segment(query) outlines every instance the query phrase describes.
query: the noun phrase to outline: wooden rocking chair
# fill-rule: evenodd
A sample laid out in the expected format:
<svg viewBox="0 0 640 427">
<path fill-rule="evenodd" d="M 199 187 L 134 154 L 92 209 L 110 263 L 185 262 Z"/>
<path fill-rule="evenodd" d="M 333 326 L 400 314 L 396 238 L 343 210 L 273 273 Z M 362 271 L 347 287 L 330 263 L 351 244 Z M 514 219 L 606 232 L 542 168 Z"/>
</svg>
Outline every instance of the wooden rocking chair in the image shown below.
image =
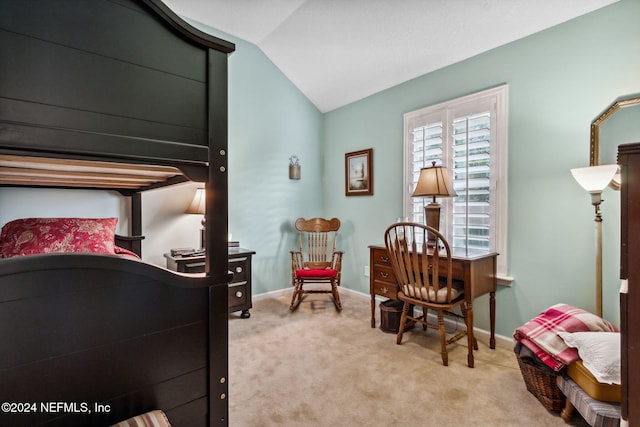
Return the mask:
<svg viewBox="0 0 640 427">
<path fill-rule="evenodd" d="M 319 293 L 332 293 L 334 303 L 338 311 L 343 310 L 337 289 L 340 284 L 342 256 L 344 252 L 336 250 L 337 237 L 340 226 L 340 220 L 336 218 L 329 219 L 315 218 L 307 220 L 298 217 L 295 224 L 299 237 L 299 251 L 291 251 L 292 269 L 292 284 L 294 288 L 290 308 L 292 312 L 299 306 L 304 294 Z M 315 286 L 312 290 L 303 288 L 307 284 L 324 284 L 329 284 L 329 289 L 319 289 Z"/>
</svg>

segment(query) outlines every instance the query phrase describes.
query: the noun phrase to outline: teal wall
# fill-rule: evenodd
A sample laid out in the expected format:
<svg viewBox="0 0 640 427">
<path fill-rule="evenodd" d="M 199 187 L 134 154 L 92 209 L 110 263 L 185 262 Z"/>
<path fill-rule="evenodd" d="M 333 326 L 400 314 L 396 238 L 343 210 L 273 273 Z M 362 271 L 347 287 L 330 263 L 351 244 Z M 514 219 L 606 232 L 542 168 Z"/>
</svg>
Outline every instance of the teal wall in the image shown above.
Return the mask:
<svg viewBox="0 0 640 427">
<path fill-rule="evenodd" d="M 206 32 L 219 36 L 236 44 L 236 50 L 228 58 L 229 88 L 229 230 L 233 240 L 239 241 L 241 246 L 256 251 L 253 261 L 253 294 L 259 294 L 291 286 L 290 252 L 295 246 L 295 233 L 293 223 L 297 217 L 323 216 L 323 157 L 322 153 L 323 115 L 282 73 L 255 45 L 220 32 L 197 22 L 189 20 L 191 24 Z M 288 179 L 289 158 L 293 155 L 299 156 L 301 167 L 301 180 Z"/>
<path fill-rule="evenodd" d="M 640 92 L 640 28 L 637 24 L 640 2 L 636 0 L 623 0 L 616 4 L 397 86 L 326 114 L 324 143 L 325 213 L 340 217 L 347 225 L 346 248 L 347 254 L 343 285 L 367 293 L 369 279 L 362 273 L 368 262 L 368 244 L 381 243 L 385 227 L 402 213 L 402 135 L 403 113 L 505 83 L 509 85 L 508 238 L 508 273 L 515 278 L 512 287 L 499 287 L 497 295 L 497 333 L 510 337 L 515 328 L 552 304 L 563 302 L 594 311 L 595 253 L 593 211 L 589 197 L 572 178 L 570 168 L 588 166 L 589 124 L 603 109 L 620 96 Z M 371 147 L 374 151 L 374 195 L 370 197 L 344 197 L 344 153 Z M 604 317 L 619 322 L 617 260 L 605 253 Z M 604 240 L 617 238 L 619 227 L 616 193 L 608 189 L 603 196 Z M 476 325 L 488 330 L 488 299 L 484 296 L 475 303 Z"/>
<path fill-rule="evenodd" d="M 290 286 L 290 250 L 294 248 L 293 220 L 298 217 L 321 216 L 323 212 L 322 151 L 322 115 L 312 103 L 253 45 L 235 40 L 237 49 L 229 59 L 229 230 L 242 246 L 257 251 L 253 266 L 253 293 L 261 293 Z M 301 165 L 301 180 L 288 179 L 289 157 L 298 155 Z"/>
</svg>

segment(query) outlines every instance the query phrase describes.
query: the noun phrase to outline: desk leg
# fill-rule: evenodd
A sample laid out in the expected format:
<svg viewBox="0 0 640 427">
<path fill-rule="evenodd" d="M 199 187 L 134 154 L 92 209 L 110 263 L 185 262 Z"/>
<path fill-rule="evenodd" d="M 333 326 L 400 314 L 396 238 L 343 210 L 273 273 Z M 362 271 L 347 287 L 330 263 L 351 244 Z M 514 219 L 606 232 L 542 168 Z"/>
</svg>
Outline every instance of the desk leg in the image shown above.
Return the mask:
<svg viewBox="0 0 640 427">
<path fill-rule="evenodd" d="M 496 306 L 495 297 L 495 290 L 490 293 L 490 348 L 494 350 L 496 346 L 495 333 L 495 310 Z"/>
<path fill-rule="evenodd" d="M 373 293 L 371 293 L 371 328 L 375 328 L 376 321 L 375 318 L 375 294 Z"/>
</svg>

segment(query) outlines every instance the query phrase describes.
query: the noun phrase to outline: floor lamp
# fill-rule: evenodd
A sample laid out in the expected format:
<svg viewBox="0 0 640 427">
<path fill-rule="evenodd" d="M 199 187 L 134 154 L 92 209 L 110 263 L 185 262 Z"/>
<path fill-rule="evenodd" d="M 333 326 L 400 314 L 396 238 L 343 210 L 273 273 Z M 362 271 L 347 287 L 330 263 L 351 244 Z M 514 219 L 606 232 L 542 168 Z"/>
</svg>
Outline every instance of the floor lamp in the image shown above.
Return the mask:
<svg viewBox="0 0 640 427">
<path fill-rule="evenodd" d="M 602 318 L 602 218 L 600 206 L 602 202 L 601 194 L 604 189 L 611 184 L 618 170 L 618 165 L 600 165 L 588 167 L 571 169 L 571 172 L 576 180 L 591 196 L 592 204 L 595 208 L 596 240 L 596 314 Z"/>
<path fill-rule="evenodd" d="M 453 197 L 458 196 L 453 187 L 453 182 L 449 174 L 447 169 L 442 166 L 436 166 L 433 160 L 432 166 L 421 169 L 417 185 L 411 197 L 432 197 L 432 201 L 425 206 L 425 224 L 439 231 L 441 206 L 436 201 L 436 197 Z M 428 242 L 428 246 L 435 247 L 435 236 L 429 232 Z"/>
</svg>

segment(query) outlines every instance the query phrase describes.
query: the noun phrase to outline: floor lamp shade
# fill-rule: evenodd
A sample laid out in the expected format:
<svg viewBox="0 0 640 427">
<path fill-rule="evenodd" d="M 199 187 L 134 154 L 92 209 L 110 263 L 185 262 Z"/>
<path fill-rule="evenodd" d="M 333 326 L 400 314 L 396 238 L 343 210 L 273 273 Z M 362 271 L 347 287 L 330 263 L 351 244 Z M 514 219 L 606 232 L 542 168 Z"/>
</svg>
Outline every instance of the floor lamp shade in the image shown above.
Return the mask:
<svg viewBox="0 0 640 427">
<path fill-rule="evenodd" d="M 442 166 L 437 166 L 432 161 L 432 166 L 421 169 L 417 185 L 411 197 L 432 197 L 432 201 L 425 206 L 425 217 L 426 225 L 439 230 L 440 220 L 440 204 L 436 202 L 436 197 L 453 197 L 457 196 L 453 186 L 453 181 L 450 176 L 447 169 Z M 432 240 L 430 235 L 429 241 Z"/>
<path fill-rule="evenodd" d="M 618 171 L 618 166 L 614 164 L 612 165 L 603 165 L 579 168 L 572 169 L 571 172 L 576 181 L 588 192 L 591 194 L 592 200 L 592 204 L 596 205 L 601 202 L 600 196 L 602 192 L 614 179 Z"/>
</svg>

